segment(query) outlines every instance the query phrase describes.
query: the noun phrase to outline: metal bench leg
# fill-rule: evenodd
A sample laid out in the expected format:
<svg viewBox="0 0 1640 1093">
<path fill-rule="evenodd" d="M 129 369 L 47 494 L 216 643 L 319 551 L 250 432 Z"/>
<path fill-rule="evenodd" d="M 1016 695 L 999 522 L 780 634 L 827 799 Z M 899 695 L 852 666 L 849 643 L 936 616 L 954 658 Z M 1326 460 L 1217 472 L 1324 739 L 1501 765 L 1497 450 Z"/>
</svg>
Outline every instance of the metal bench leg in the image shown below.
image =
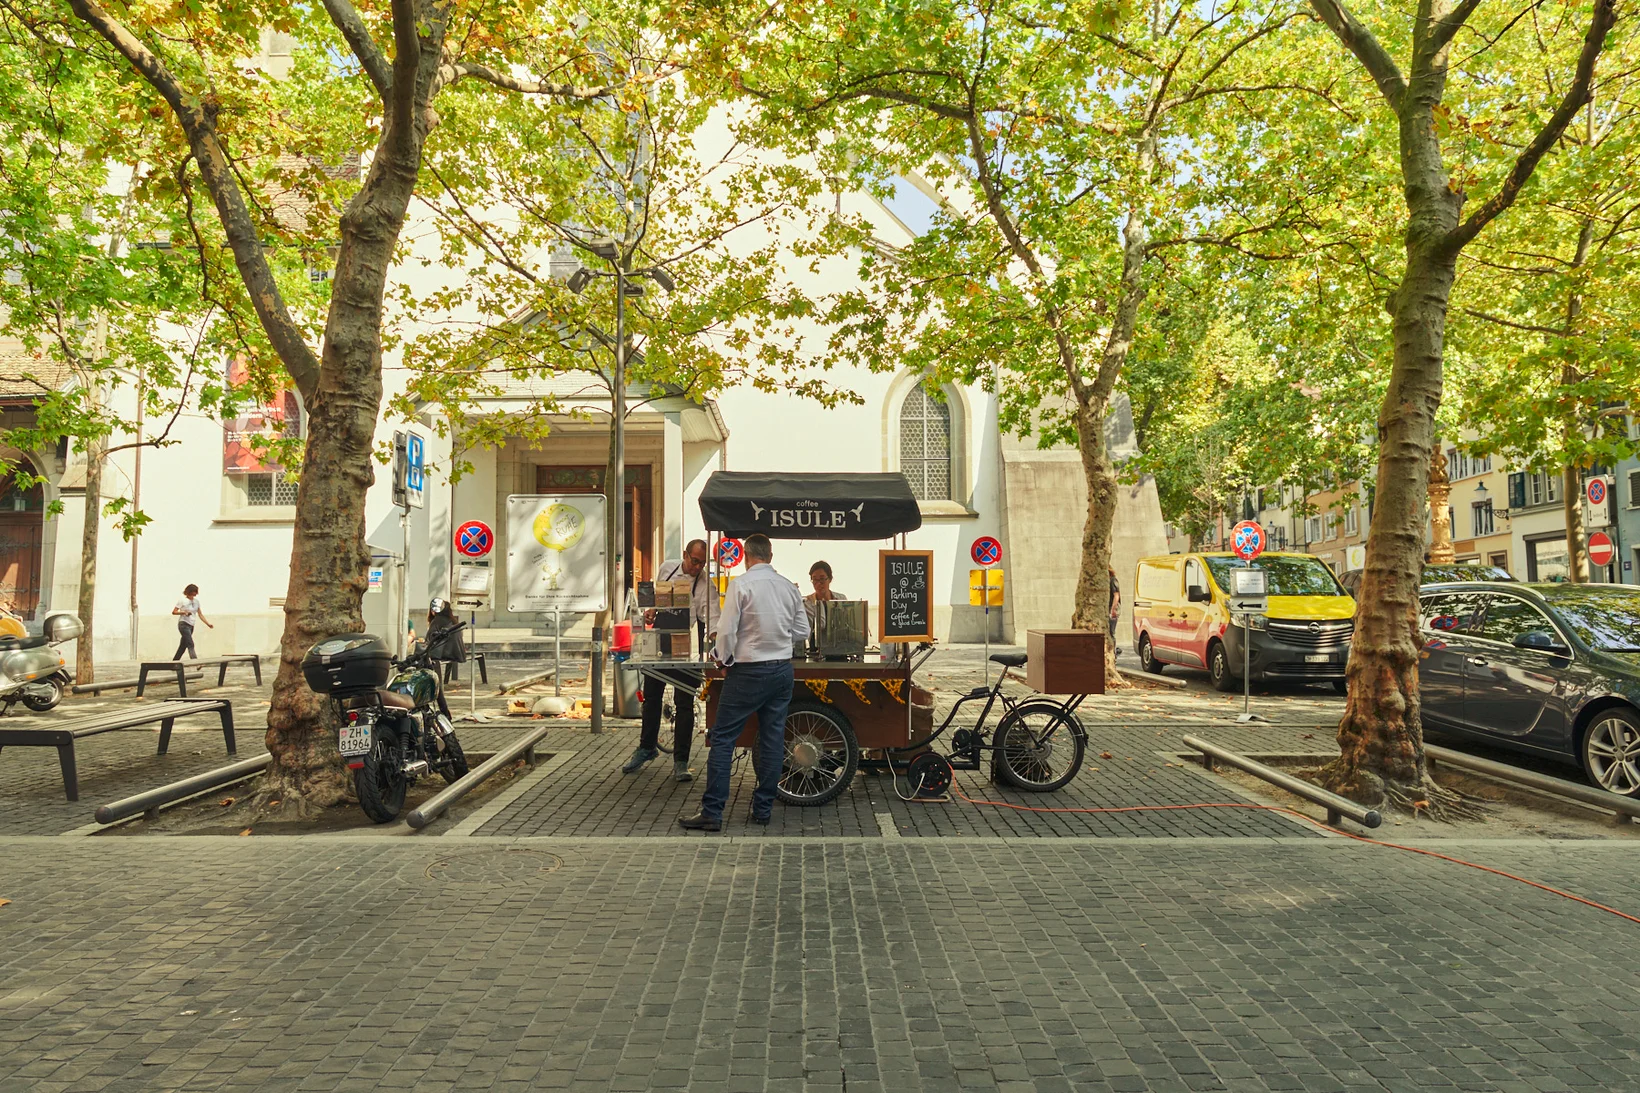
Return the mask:
<svg viewBox="0 0 1640 1093">
<path fill-rule="evenodd" d="M 136 690 L 136 697 L 143 697 L 145 690 L 149 671 L 145 666 L 139 670 L 139 677 Z"/>
<path fill-rule="evenodd" d="M 218 687 L 220 688 L 224 686 L 226 673 L 228 666 L 227 662 L 224 662 L 219 665 L 219 678 Z"/>
<path fill-rule="evenodd" d="M 180 698 L 187 698 L 186 668 L 180 661 L 179 666 L 176 672 Z"/>
<path fill-rule="evenodd" d="M 162 756 L 167 754 L 171 735 L 174 723 L 174 719 L 167 718 L 161 722 L 161 728 L 157 754 Z"/>
<path fill-rule="evenodd" d="M 72 740 L 57 745 L 66 797 L 67 801 L 74 802 L 78 800 L 77 767 Z"/>
<path fill-rule="evenodd" d="M 258 655 L 251 661 L 255 676 L 256 684 L 260 687 L 262 684 L 262 675 L 260 663 L 260 656 Z"/>
<path fill-rule="evenodd" d="M 237 754 L 231 705 L 224 705 L 220 711 L 221 719 L 227 754 L 232 755 Z"/>
</svg>

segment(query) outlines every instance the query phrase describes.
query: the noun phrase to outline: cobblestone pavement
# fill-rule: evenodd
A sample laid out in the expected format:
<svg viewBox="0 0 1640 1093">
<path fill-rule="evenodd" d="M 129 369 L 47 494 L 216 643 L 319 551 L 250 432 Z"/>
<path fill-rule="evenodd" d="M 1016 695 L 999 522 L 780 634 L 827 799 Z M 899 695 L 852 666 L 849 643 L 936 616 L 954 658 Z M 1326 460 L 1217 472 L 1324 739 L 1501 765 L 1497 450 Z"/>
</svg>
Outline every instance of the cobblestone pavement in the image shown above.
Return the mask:
<svg viewBox="0 0 1640 1093">
<path fill-rule="evenodd" d="M 615 771 L 638 737 L 635 725 L 613 721 L 601 737 L 573 722 L 552 728 L 548 763 L 439 836 L 43 838 L 83 825 L 98 802 L 222 762 L 206 722 L 155 758 L 153 732 L 106 733 L 81 747 L 82 802 L 63 803 L 54 751 L 6 748 L 0 764 L 0 1093 L 565 1090 L 1059 1091 L 1462 1090 L 1483 1093 L 1634 1088 L 1640 1049 L 1630 1016 L 1640 984 L 1632 923 L 1489 872 L 1341 838 L 1269 812 L 1226 809 L 1096 815 L 1028 812 L 968 803 L 905 805 L 885 777 L 862 776 L 835 806 L 778 810 L 771 829 L 744 826 L 745 771 L 722 835 L 680 836 L 672 821 L 697 803 L 700 786 L 671 783 L 666 757 L 635 777 Z M 1337 699 L 1298 688 L 1258 699 L 1273 724 L 1237 725 L 1239 705 L 1194 684 L 1184 692 L 1141 690 L 1091 700 L 1083 710 L 1093 741 L 1087 768 L 1066 791 L 1040 797 L 1002 792 L 977 773 L 958 780 L 969 797 L 1062 808 L 1234 800 L 1173 756 L 1190 730 L 1253 752 L 1330 752 Z M 1444 842 L 1441 850 L 1640 914 L 1640 879 L 1631 842 L 1492 841 Z M 977 655 L 944 652 L 931 673 L 940 690 L 964 690 L 982 671 Z M 233 689 L 243 755 L 255 753 L 265 691 Z M 462 729 L 470 751 L 481 751 L 535 723 L 508 719 Z M 75 700 L 59 718 L 133 700 Z"/>
<path fill-rule="evenodd" d="M 1640 1043 L 1631 1020 L 1640 974 L 1631 959 L 1635 925 L 1491 874 L 1343 840 L 691 841 L 84 839 L 5 839 L 0 924 L 0 1092 L 211 1091 L 839 1090 L 1340 1091 L 1629 1089 L 1640 1070 Z M 1640 876 L 1626 847 L 1499 844 L 1468 847 L 1468 855 L 1632 910 L 1640 907 Z"/>
</svg>

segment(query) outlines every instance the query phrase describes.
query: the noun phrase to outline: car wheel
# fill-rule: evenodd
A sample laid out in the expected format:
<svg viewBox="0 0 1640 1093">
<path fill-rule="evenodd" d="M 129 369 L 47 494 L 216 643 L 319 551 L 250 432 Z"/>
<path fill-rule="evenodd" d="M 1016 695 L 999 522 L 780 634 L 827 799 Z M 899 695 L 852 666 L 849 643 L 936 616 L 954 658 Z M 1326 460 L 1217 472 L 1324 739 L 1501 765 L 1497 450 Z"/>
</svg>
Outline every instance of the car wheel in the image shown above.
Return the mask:
<svg viewBox="0 0 1640 1093">
<path fill-rule="evenodd" d="M 1143 670 L 1152 674 L 1160 674 L 1165 666 L 1154 657 L 1152 646 L 1148 634 L 1143 634 L 1139 642 L 1138 653 Z"/>
<path fill-rule="evenodd" d="M 1590 781 L 1609 792 L 1630 797 L 1640 796 L 1640 718 L 1633 710 L 1613 708 L 1600 711 L 1584 733 L 1580 749 L 1583 767 Z"/>
<path fill-rule="evenodd" d="M 1337 694 L 1344 695 L 1348 694 L 1348 687 L 1347 680 L 1334 680 L 1331 685 Z"/>
<path fill-rule="evenodd" d="M 1222 642 L 1214 642 L 1209 649 L 1208 658 L 1211 683 L 1216 690 L 1223 692 L 1234 691 L 1237 682 L 1230 671 L 1227 650 Z"/>
</svg>

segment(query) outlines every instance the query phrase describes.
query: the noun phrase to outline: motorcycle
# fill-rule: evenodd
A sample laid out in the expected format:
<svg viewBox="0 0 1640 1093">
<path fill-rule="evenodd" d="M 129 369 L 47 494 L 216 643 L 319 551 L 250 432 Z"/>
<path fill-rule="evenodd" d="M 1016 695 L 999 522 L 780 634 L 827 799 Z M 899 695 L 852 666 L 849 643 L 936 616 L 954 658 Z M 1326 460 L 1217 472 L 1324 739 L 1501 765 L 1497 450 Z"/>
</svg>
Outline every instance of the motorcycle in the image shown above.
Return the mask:
<svg viewBox="0 0 1640 1093">
<path fill-rule="evenodd" d="M 431 633 L 425 646 L 403 659 L 393 659 L 379 638 L 365 634 L 341 634 L 316 643 L 303 658 L 303 673 L 310 689 L 333 700 L 339 720 L 337 747 L 353 778 L 361 809 L 375 823 L 390 823 L 402 812 L 408 788 L 423 774 L 437 773 L 449 784 L 468 773 L 469 767 L 444 700 L 439 673 L 428 655 L 440 639 L 455 633 L 465 624 L 458 622 L 453 627 Z"/>
<path fill-rule="evenodd" d="M 17 636 L 22 623 L 8 612 L 5 622 L 15 624 L 0 629 L 0 717 L 8 714 L 18 701 L 34 712 L 47 712 L 59 705 L 72 680 L 64 658 L 55 647 L 79 636 L 84 630 L 78 617 L 63 612 L 45 618 L 42 634 Z"/>
</svg>

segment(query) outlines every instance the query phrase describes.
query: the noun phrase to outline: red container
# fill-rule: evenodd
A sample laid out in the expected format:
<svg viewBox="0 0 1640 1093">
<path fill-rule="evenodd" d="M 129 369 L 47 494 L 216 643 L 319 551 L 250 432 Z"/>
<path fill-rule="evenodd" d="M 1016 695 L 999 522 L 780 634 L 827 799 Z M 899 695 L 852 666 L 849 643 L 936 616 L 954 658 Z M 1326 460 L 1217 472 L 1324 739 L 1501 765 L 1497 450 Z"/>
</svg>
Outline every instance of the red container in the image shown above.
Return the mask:
<svg viewBox="0 0 1640 1093">
<path fill-rule="evenodd" d="M 619 621 L 614 624 L 611 651 L 618 653 L 631 651 L 633 642 L 632 633 L 632 625 L 630 621 Z"/>
</svg>

